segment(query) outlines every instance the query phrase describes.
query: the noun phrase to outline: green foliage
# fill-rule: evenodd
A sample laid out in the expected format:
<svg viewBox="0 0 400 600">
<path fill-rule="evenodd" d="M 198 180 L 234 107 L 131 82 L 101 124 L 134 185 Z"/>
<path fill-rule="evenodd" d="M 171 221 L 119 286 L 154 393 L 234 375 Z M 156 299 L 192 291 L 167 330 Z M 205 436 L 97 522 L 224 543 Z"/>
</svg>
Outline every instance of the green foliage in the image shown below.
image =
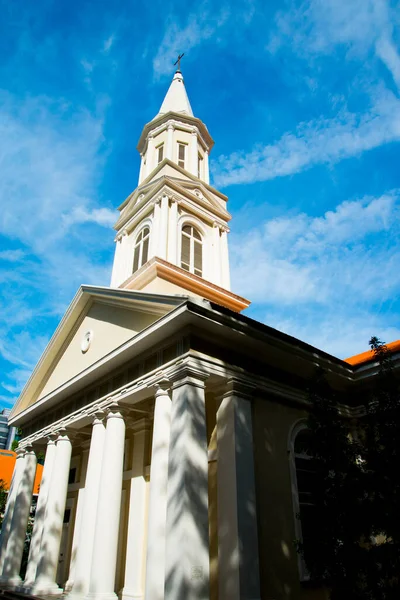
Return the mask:
<svg viewBox="0 0 400 600">
<path fill-rule="evenodd" d="M 11 445 L 11 449 L 12 451 L 16 451 L 16 448 L 17 450 L 19 444 L 18 440 L 14 439 Z"/>
<path fill-rule="evenodd" d="M 2 523 L 4 514 L 8 495 L 5 486 L 4 482 L 1 478 L 0 481 L 0 530 Z"/>
<path fill-rule="evenodd" d="M 340 399 L 331 389 L 323 372 L 318 372 L 310 387 L 309 396 L 313 408 L 309 421 L 311 431 L 308 452 L 312 457 L 315 474 L 313 524 L 305 533 L 303 545 L 299 545 L 299 551 L 303 553 L 312 580 L 329 588 L 331 600 L 390 600 L 399 596 L 400 587 L 398 577 L 400 570 L 400 520 L 398 516 L 400 504 L 400 479 L 398 466 L 400 457 L 400 411 L 399 390 L 388 351 L 378 339 L 372 338 L 370 344 L 375 353 L 380 365 L 375 387 L 370 397 L 366 398 L 366 416 L 351 421 L 340 413 Z"/>
</svg>

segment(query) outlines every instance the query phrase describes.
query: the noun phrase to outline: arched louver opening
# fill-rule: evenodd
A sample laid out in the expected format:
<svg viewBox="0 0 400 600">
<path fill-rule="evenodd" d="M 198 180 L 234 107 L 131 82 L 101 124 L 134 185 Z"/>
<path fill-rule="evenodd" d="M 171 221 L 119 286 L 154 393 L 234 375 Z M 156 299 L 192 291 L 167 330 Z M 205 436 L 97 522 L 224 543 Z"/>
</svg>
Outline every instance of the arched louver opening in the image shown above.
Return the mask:
<svg viewBox="0 0 400 600">
<path fill-rule="evenodd" d="M 141 266 L 147 262 L 148 258 L 149 245 L 150 231 L 149 227 L 144 227 L 139 234 L 136 239 L 134 249 L 133 268 L 132 273 L 136 272 Z"/>
<path fill-rule="evenodd" d="M 203 272 L 202 259 L 202 237 L 196 228 L 191 225 L 186 225 L 182 228 L 181 249 L 181 267 L 201 277 Z"/>
</svg>

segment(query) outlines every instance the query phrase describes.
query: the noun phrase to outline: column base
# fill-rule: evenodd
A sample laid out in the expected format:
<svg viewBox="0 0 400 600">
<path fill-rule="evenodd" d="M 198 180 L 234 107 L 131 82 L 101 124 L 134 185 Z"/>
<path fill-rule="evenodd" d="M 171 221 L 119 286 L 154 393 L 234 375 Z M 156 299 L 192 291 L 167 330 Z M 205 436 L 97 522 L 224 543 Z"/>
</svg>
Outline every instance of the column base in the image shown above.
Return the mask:
<svg viewBox="0 0 400 600">
<path fill-rule="evenodd" d="M 65 585 L 64 590 L 64 595 L 69 594 L 72 590 L 74 583 L 75 582 L 71 580 L 68 580 Z"/>
<path fill-rule="evenodd" d="M 127 589 L 123 589 L 118 595 L 118 597 L 122 600 L 143 600 L 144 596 L 144 592 L 136 592 L 132 590 Z"/>
<path fill-rule="evenodd" d="M 61 596 L 63 593 L 63 589 L 58 586 L 55 582 L 38 582 L 30 588 L 30 594 L 38 596 Z"/>
<path fill-rule="evenodd" d="M 21 585 L 22 581 L 22 579 L 18 576 L 12 578 L 2 577 L 0 579 L 0 585 L 3 589 L 14 590 Z"/>
<path fill-rule="evenodd" d="M 119 600 L 117 594 L 113 592 L 103 592 L 105 593 L 97 592 L 90 592 L 86 595 L 85 600 Z"/>
</svg>

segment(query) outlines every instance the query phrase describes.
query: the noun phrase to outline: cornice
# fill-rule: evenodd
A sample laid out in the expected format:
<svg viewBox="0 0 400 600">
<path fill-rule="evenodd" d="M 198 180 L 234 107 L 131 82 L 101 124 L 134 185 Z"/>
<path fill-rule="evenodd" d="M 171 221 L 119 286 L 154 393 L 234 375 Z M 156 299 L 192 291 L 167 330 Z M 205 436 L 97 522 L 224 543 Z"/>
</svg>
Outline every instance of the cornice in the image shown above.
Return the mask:
<svg viewBox="0 0 400 600">
<path fill-rule="evenodd" d="M 250 306 L 250 301 L 243 298 L 221 287 L 183 269 L 158 257 L 154 257 L 144 265 L 124 282 L 121 287 L 125 289 L 142 289 L 151 281 L 158 277 L 174 284 L 184 289 L 210 301 L 225 307 L 235 312 L 239 312 Z"/>
<path fill-rule="evenodd" d="M 150 132 L 171 120 L 197 127 L 207 147 L 208 151 L 210 151 L 214 145 L 214 141 L 210 135 L 205 124 L 198 118 L 171 111 L 157 117 L 145 125 L 143 129 L 137 145 L 137 150 L 141 153 L 143 152 L 146 144 L 146 140 Z"/>
</svg>

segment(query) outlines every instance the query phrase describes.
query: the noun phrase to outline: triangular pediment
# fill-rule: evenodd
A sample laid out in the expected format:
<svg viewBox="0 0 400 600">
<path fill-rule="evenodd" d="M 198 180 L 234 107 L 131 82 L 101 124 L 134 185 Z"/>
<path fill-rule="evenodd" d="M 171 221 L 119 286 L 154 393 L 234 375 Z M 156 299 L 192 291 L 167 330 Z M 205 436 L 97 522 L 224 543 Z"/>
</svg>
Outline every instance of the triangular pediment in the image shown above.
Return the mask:
<svg viewBox="0 0 400 600">
<path fill-rule="evenodd" d="M 202 181 L 196 178 L 168 159 L 164 159 L 152 173 L 125 201 L 119 208 L 120 216 L 114 227 L 117 231 L 126 226 L 131 219 L 140 213 L 147 204 L 163 193 L 184 198 L 203 209 L 208 210 L 218 218 L 226 222 L 230 220 L 231 216 L 226 209 L 227 197 Z"/>
<path fill-rule="evenodd" d="M 12 411 L 11 419 L 35 403 L 45 398 L 67 383 L 105 359 L 115 351 L 177 306 L 182 303 L 184 299 L 171 296 L 105 288 L 96 288 L 89 286 L 82 286 L 74 299 L 49 343 Z"/>
</svg>

